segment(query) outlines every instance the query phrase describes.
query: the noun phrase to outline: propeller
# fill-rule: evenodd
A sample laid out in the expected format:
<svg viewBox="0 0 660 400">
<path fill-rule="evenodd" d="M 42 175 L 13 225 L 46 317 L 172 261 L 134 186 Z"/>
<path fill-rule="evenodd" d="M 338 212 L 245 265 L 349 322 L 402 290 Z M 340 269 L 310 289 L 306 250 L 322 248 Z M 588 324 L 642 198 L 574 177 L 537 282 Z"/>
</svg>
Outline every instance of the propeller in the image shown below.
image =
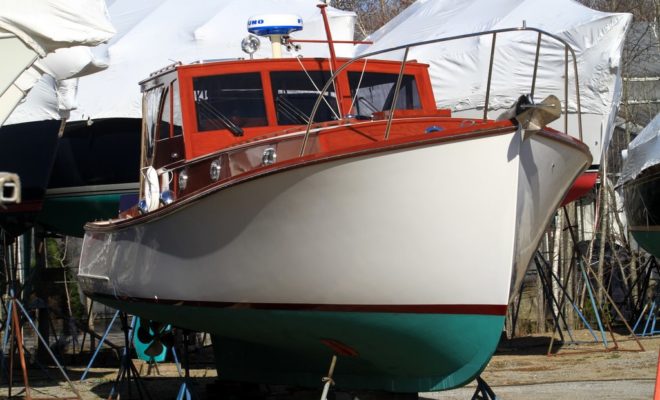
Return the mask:
<svg viewBox="0 0 660 400">
<path fill-rule="evenodd" d="M 144 350 L 145 355 L 153 359 L 163 354 L 166 349 L 172 347 L 175 340 L 171 325 L 162 323 L 157 321 L 147 320 L 139 320 L 139 326 L 136 333 L 138 341 L 147 346 Z"/>
</svg>

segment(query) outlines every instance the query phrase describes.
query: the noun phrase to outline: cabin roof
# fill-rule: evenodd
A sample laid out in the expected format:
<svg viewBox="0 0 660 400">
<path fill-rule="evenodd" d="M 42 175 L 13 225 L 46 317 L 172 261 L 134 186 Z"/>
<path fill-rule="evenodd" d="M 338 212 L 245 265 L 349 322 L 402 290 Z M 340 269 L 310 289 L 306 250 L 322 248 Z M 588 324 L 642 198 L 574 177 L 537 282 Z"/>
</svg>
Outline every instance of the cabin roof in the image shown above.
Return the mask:
<svg viewBox="0 0 660 400">
<path fill-rule="evenodd" d="M 184 65 L 179 62 L 174 63 L 164 67 L 151 73 L 149 77 L 139 82 L 143 92 L 155 86 L 157 86 L 174 78 L 169 75 L 176 71 L 185 71 L 189 74 L 194 75 L 198 75 L 216 74 L 221 72 L 226 69 L 228 73 L 234 72 L 239 68 L 252 71 L 261 70 L 279 69 L 284 66 L 299 69 L 301 63 L 307 67 L 311 64 L 316 64 L 317 69 L 330 69 L 330 60 L 326 58 L 314 57 L 316 58 L 294 58 L 264 59 L 226 59 L 217 61 L 207 62 L 201 61 Z M 402 64 L 398 61 L 375 59 L 368 59 L 367 63 L 368 67 L 373 66 L 385 67 L 389 70 L 395 67 L 397 68 Z M 411 60 L 406 63 L 407 68 L 415 68 L 424 67 L 428 68 L 428 64 L 420 63 L 415 60 Z M 347 58 L 337 58 L 338 65 L 342 65 L 351 60 Z M 363 69 L 363 61 L 359 60 L 354 63 L 355 68 Z"/>
</svg>

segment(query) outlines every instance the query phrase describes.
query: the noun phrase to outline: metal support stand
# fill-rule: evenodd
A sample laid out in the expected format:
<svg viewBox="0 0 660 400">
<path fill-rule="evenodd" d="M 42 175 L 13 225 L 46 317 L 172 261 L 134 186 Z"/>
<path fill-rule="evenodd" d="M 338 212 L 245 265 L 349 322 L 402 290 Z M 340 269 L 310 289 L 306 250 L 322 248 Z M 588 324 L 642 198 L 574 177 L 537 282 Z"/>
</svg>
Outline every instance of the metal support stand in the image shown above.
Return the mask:
<svg viewBox="0 0 660 400">
<path fill-rule="evenodd" d="M 184 372 L 183 382 L 181 386 L 177 395 L 177 400 L 184 400 L 182 399 L 190 400 L 198 396 L 193 396 L 191 390 L 191 386 L 192 388 L 189 369 L 189 353 L 188 349 L 189 345 L 189 338 L 190 332 L 184 329 L 183 333 L 183 337 L 184 341 L 183 346 L 183 352 Z"/>
<path fill-rule="evenodd" d="M 570 304 L 584 325 L 589 331 L 593 338 L 594 344 L 599 341 L 591 326 L 575 303 L 574 299 L 569 295 L 567 290 L 546 260 L 545 260 L 538 251 L 534 259 L 537 267 L 546 296 L 552 299 L 553 304 L 556 306 L 562 321 L 573 344 L 580 343 L 574 339 L 571 328 L 566 321 L 565 317 L 562 312 L 563 307 L 566 299 Z M 554 308 L 552 311 L 554 323 L 553 333 L 559 331 L 562 343 L 564 341 L 558 318 L 554 315 Z M 557 302 L 551 287 L 552 282 L 556 283 L 560 290 L 561 294 L 561 299 Z M 548 353 L 550 355 L 552 348 L 552 344 L 554 341 L 554 335 Z M 569 271 L 569 275 L 573 267 L 572 263 Z M 544 276 L 545 273 L 549 273 L 550 277 Z M 546 279 L 550 279 L 549 283 Z M 587 281 L 585 284 L 589 284 Z"/>
<path fill-rule="evenodd" d="M 472 400 L 498 400 L 498 398 L 493 391 L 489 385 L 478 375 L 476 379 L 477 383 L 477 388 L 473 396 L 472 395 Z"/>
<path fill-rule="evenodd" d="M 656 314 L 656 302 L 652 301 L 650 307 L 646 304 L 641 314 L 635 324 L 633 328 L 633 332 L 638 336 L 652 336 L 656 334 L 660 334 L 660 330 L 656 330 L 657 317 Z M 644 317 L 646 318 L 643 330 L 638 333 L 637 329 Z M 648 307 L 648 313 L 645 313 Z"/>
<path fill-rule="evenodd" d="M 80 379 L 80 383 L 84 381 L 99 352 L 111 329 L 116 319 L 120 312 L 121 311 L 117 310 L 114 315 L 111 321 L 107 327 L 104 333 L 102 338 L 99 342 L 92 357 L 89 362 L 82 375 Z"/>
<path fill-rule="evenodd" d="M 85 324 L 85 327 L 89 327 L 89 323 L 91 318 L 93 306 L 94 306 L 94 301 L 92 300 L 91 299 L 90 304 L 87 313 Z M 84 347 L 87 335 L 85 331 L 83 331 L 83 336 L 81 342 L 79 353 L 80 354 L 82 354 Z M 93 338 L 90 333 L 90 350 L 92 346 L 93 348 L 92 343 Z"/>
<path fill-rule="evenodd" d="M 640 342 L 621 311 L 613 299 L 608 292 L 607 288 L 597 274 L 594 272 L 585 256 L 578 251 L 574 251 L 578 258 L 577 263 L 581 270 L 586 287 L 588 290 L 593 310 L 597 320 L 606 351 L 610 350 L 607 346 L 607 341 L 605 336 L 603 324 L 600 318 L 600 312 L 603 312 L 603 316 L 606 317 L 605 322 L 610 330 L 612 337 L 615 342 L 614 349 L 620 350 L 612 333 L 610 322 L 610 316 L 604 313 L 602 305 L 597 305 L 592 291 L 588 273 L 589 273 L 598 286 L 603 289 L 603 293 L 606 298 L 606 300 L 625 326 L 639 347 L 639 351 L 644 351 L 644 347 Z M 568 230 L 574 245 L 574 249 L 578 249 L 578 243 L 577 236 L 573 229 L 567 212 L 563 212 L 569 228 Z"/>
<path fill-rule="evenodd" d="M 125 385 L 127 388 L 128 398 L 132 398 L 131 382 L 134 382 L 140 399 L 146 398 L 151 399 L 149 394 L 141 379 L 139 374 L 131 359 L 131 349 L 130 345 L 132 340 L 133 324 L 129 327 L 127 314 L 121 311 L 120 318 L 124 334 L 125 346 L 121 359 L 118 373 L 107 400 L 113 399 L 116 394 L 116 399 L 120 398 L 121 388 Z"/>
<path fill-rule="evenodd" d="M 322 378 L 322 382 L 325 382 L 322 393 L 321 400 L 327 400 L 327 396 L 331 385 L 335 385 L 332 377 L 334 372 L 335 364 L 336 366 L 337 356 L 333 354 L 331 361 L 329 369 L 328 374 L 327 376 Z"/>
<path fill-rule="evenodd" d="M 151 357 L 147 364 L 147 368 L 146 375 L 149 376 L 152 374 L 152 370 L 155 371 L 156 376 L 157 375 L 160 375 L 160 372 L 158 366 L 158 362 L 155 361 L 153 357 Z"/>
<path fill-rule="evenodd" d="M 638 315 L 635 325 L 633 327 L 633 333 L 637 336 L 652 336 L 660 333 L 660 330 L 656 330 L 656 326 L 658 313 L 658 304 L 660 301 L 660 292 L 655 286 L 651 286 L 652 276 L 653 272 L 660 273 L 660 267 L 653 256 L 646 263 L 646 272 L 638 278 L 639 283 L 639 293 L 637 301 L 635 305 L 635 314 Z M 641 321 L 645 321 L 642 331 L 638 331 Z M 646 292 L 652 291 L 651 294 Z"/>
<path fill-rule="evenodd" d="M 25 399 L 31 399 L 30 388 L 28 378 L 21 324 L 19 316 L 19 310 L 26 321 L 30 324 L 44 348 L 52 359 L 69 385 L 76 398 L 81 399 L 80 394 L 71 381 L 61 365 L 43 337 L 38 330 L 36 325 L 30 317 L 28 313 L 21 303 L 14 295 L 13 290 L 11 293 L 12 297 L 9 302 L 8 309 L 9 313 L 7 323 L 7 328 L 5 332 L 5 337 L 3 341 L 3 354 L 5 350 L 5 345 L 11 336 L 9 358 L 9 367 L 8 398 L 12 397 L 13 372 L 14 342 L 17 348 L 22 371 L 25 388 Z"/>
<path fill-rule="evenodd" d="M 637 276 L 633 283 L 629 285 L 629 289 L 624 298 L 624 303 L 629 304 L 629 308 L 633 315 L 633 319 L 638 318 L 644 314 L 649 304 L 648 301 L 650 295 L 652 299 L 654 294 L 647 293 L 652 280 L 652 276 L 654 272 L 660 275 L 660 266 L 655 257 L 651 256 L 647 260 L 642 268 L 645 272 Z M 637 295 L 634 299 L 634 289 L 637 288 Z"/>
<path fill-rule="evenodd" d="M 561 320 L 569 335 L 571 342 L 575 342 L 569 326 L 566 321 L 552 290 L 551 282 L 548 282 L 548 278 L 543 267 L 544 263 L 539 260 L 541 258 L 537 253 L 535 260 L 540 281 L 546 297 L 551 300 L 551 305 L 550 310 L 553 320 L 555 328 L 555 331 L 559 333 L 561 342 L 565 341 L 562 331 L 559 327 Z M 557 308 L 557 313 L 555 313 L 555 308 L 551 306 L 554 304 Z"/>
</svg>

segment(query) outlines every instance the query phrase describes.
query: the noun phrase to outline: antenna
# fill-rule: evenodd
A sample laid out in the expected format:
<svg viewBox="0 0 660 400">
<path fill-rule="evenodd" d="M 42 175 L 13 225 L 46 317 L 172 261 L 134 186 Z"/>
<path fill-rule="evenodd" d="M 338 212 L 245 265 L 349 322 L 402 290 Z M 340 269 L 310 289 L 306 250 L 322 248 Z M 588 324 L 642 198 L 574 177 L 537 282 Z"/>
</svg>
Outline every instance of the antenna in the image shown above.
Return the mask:
<svg viewBox="0 0 660 400">
<path fill-rule="evenodd" d="M 272 58 L 281 58 L 281 48 L 283 36 L 303 29 L 303 22 L 300 16 L 293 14 L 264 14 L 262 15 L 256 15 L 249 18 L 247 24 L 247 29 L 249 33 L 260 36 L 269 37 L 272 45 Z"/>
</svg>

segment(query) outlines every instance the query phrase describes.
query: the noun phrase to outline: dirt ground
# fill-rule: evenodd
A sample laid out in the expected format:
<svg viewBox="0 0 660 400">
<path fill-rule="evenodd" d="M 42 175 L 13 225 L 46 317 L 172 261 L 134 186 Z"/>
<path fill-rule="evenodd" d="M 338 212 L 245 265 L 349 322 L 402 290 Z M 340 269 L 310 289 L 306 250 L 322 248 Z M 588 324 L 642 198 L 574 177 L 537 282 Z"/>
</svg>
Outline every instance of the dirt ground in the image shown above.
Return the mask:
<svg viewBox="0 0 660 400">
<path fill-rule="evenodd" d="M 574 338 L 579 344 L 553 345 L 553 354 L 547 355 L 550 336 L 532 336 L 503 341 L 482 376 L 492 388 L 499 399 L 508 400 L 529 399 L 552 400 L 585 399 L 653 399 L 660 343 L 660 336 L 638 339 L 645 350 L 641 351 L 636 341 L 624 335 L 616 335 L 617 349 L 611 337 L 607 336 L 609 347 L 607 351 L 602 343 L 595 344 L 587 331 L 577 331 Z M 83 399 L 99 399 L 108 397 L 116 376 L 118 361 L 107 353 L 105 359 L 98 362 L 109 366 L 93 368 L 84 382 L 79 382 L 87 358 L 66 369 Z M 173 363 L 167 363 L 159 365 L 159 373 L 153 371 L 147 376 L 147 365 L 135 363 L 144 377 L 143 381 L 153 399 L 175 399 L 182 382 Z M 76 396 L 56 368 L 40 369 L 34 366 L 29 372 L 31 395 L 35 398 L 57 397 L 61 398 Z M 214 383 L 216 374 L 209 351 L 201 351 L 191 356 L 193 387 L 198 399 L 248 398 L 223 395 L 214 390 L 207 392 L 207 386 Z M 474 382 L 465 387 L 446 392 L 420 393 L 420 399 L 471 399 L 476 387 Z M 20 370 L 15 368 L 12 395 L 21 398 L 25 397 Z M 308 392 L 306 396 L 295 396 L 296 399 L 320 398 L 321 388 L 320 383 L 318 391 Z M 8 388 L 4 379 L 0 388 L 0 398 L 8 397 Z M 351 397 L 335 396 L 337 400 Z M 134 386 L 132 396 L 137 397 Z M 128 398 L 126 392 L 121 398 Z"/>
<path fill-rule="evenodd" d="M 549 336 L 532 336 L 525 338 L 519 338 L 502 343 L 482 375 L 499 398 L 506 400 L 534 399 L 538 400 L 609 399 L 616 400 L 652 399 L 654 391 L 660 345 L 660 337 L 646 338 L 638 338 L 645 351 L 641 351 L 637 342 L 627 336 L 616 335 L 617 350 L 609 334 L 607 337 L 609 347 L 607 351 L 602 343 L 594 344 L 592 336 L 586 331 L 577 331 L 574 338 L 581 344 L 573 345 L 553 346 L 554 352 L 548 356 Z M 463 388 L 441 393 L 426 393 L 420 396 L 425 399 L 470 399 L 476 387 L 474 382 Z"/>
</svg>

